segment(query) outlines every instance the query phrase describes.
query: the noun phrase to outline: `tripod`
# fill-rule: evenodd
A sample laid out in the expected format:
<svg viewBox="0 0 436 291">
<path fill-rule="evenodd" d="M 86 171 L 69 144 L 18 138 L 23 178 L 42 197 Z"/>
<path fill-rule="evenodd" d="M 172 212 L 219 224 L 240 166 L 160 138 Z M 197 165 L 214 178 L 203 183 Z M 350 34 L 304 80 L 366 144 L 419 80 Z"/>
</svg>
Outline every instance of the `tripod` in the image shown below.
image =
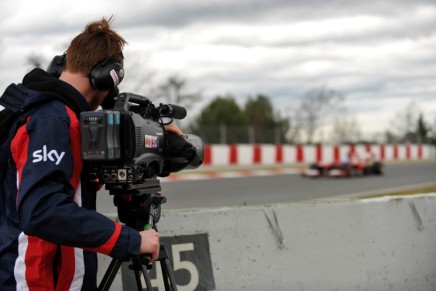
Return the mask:
<svg viewBox="0 0 436 291">
<path fill-rule="evenodd" d="M 128 185 L 127 187 L 115 186 L 109 186 L 110 194 L 114 196 L 114 203 L 118 210 L 118 214 L 120 221 L 133 228 L 139 231 L 153 228 L 157 230 L 156 225 L 160 218 L 161 204 L 166 203 L 166 198 L 157 193 L 161 190 L 159 180 L 153 179 L 140 184 Z M 148 271 L 151 267 L 150 263 L 151 257 L 146 254 L 144 255 L 137 255 L 133 256 L 129 259 L 132 264 L 128 266 L 130 270 L 134 271 L 137 290 L 143 291 L 141 279 L 141 273 L 144 278 L 146 286 L 146 290 L 152 291 L 153 289 Z M 166 291 L 177 291 L 174 275 L 170 265 L 168 253 L 165 246 L 160 246 L 158 261 L 160 262 L 165 288 Z M 98 291 L 108 291 L 123 261 L 113 258 L 98 287 Z"/>
</svg>

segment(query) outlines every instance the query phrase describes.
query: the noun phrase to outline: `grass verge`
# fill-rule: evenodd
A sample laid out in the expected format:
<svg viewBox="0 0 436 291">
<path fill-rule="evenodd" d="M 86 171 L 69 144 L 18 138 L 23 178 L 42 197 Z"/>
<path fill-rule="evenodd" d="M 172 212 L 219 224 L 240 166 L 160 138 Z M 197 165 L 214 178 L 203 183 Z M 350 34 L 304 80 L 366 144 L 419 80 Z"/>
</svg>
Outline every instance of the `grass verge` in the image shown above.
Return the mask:
<svg viewBox="0 0 436 291">
<path fill-rule="evenodd" d="M 396 196 L 420 194 L 429 193 L 436 193 L 436 185 L 432 185 L 430 186 L 421 187 L 410 189 L 402 190 L 386 192 L 383 192 L 366 196 L 363 198 L 372 198 L 386 196 Z"/>
</svg>

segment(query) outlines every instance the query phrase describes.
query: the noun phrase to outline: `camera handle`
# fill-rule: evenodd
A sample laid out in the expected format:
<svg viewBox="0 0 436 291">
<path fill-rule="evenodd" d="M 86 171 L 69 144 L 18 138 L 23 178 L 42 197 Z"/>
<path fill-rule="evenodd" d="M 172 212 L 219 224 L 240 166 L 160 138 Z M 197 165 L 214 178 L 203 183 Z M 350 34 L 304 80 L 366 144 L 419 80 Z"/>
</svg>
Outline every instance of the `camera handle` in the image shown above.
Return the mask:
<svg viewBox="0 0 436 291">
<path fill-rule="evenodd" d="M 114 203 L 117 207 L 120 221 L 126 223 L 126 225 L 134 228 L 138 230 L 156 228 L 156 224 L 160 218 L 160 205 L 166 202 L 166 198 L 160 195 L 156 195 L 156 190 L 160 190 L 160 185 L 155 185 L 152 187 L 148 184 L 143 187 L 137 185 L 132 189 L 127 190 L 114 189 L 110 189 L 110 194 L 114 194 Z M 133 263 L 128 267 L 135 272 L 136 283 L 138 291 L 142 291 L 141 273 L 144 278 L 146 286 L 146 290 L 151 291 L 153 290 L 147 269 L 151 269 L 150 259 L 150 254 L 132 256 L 129 260 Z M 165 288 L 166 291 L 177 291 L 177 286 L 175 282 L 175 278 L 172 270 L 170 264 L 168 253 L 165 246 L 161 244 L 157 261 L 160 262 Z M 108 291 L 123 261 L 113 258 L 105 274 L 98 287 L 97 291 Z M 128 199 L 125 199 L 127 195 Z"/>
</svg>

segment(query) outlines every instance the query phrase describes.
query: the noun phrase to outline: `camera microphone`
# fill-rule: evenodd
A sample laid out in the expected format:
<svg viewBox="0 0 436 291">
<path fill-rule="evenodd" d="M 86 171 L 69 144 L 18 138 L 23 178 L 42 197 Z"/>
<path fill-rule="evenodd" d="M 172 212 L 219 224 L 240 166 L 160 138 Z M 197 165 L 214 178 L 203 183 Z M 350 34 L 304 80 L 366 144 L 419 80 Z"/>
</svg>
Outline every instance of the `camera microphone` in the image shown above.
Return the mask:
<svg viewBox="0 0 436 291">
<path fill-rule="evenodd" d="M 160 108 L 160 112 L 163 116 L 172 117 L 176 119 L 182 119 L 186 117 L 187 113 L 186 109 L 184 107 L 176 105 L 170 104 L 166 104 L 168 105 L 161 105 Z"/>
</svg>

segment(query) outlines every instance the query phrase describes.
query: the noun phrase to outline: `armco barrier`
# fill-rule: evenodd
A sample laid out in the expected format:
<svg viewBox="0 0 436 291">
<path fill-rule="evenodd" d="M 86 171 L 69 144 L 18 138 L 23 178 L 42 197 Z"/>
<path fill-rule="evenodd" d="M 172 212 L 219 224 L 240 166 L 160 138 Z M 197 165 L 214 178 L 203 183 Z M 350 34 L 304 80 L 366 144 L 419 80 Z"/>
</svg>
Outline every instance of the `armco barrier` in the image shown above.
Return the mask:
<svg viewBox="0 0 436 291">
<path fill-rule="evenodd" d="M 367 199 L 337 199 L 253 207 L 243 207 L 163 212 L 159 226 L 162 240 L 169 250 L 179 290 L 305 290 L 310 291 L 325 290 L 411 290 L 436 291 L 436 193 L 423 195 L 390 197 Z M 133 272 L 123 266 L 122 277 L 125 290 L 135 290 Z M 151 276 L 159 291 L 164 291 L 159 271 Z"/>
<path fill-rule="evenodd" d="M 420 144 L 389 144 L 365 145 L 361 144 L 353 145 L 284 145 L 258 144 L 238 144 L 230 145 L 208 144 L 205 147 L 204 166 L 245 166 L 268 165 L 292 165 L 304 163 L 311 163 L 316 161 L 329 163 L 330 162 L 337 161 L 346 156 L 348 152 L 353 152 L 362 158 L 371 155 L 377 159 L 385 161 L 407 161 L 428 160 L 436 158 L 436 151 L 434 145 Z"/>
</svg>

